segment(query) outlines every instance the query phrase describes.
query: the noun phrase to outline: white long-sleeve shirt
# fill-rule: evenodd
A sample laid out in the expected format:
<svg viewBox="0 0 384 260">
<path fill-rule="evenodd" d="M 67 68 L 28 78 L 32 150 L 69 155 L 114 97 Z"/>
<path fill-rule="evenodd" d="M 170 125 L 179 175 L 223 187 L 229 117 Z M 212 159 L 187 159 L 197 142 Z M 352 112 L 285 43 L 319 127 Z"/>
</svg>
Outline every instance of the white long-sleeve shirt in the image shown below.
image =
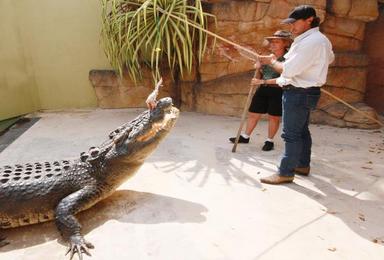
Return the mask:
<svg viewBox="0 0 384 260">
<path fill-rule="evenodd" d="M 283 70 L 280 76 L 276 81 L 277 84 L 282 87 L 290 84 L 296 87 L 307 88 L 316 86 L 321 87 L 326 81 L 329 64 L 333 62 L 334 58 L 334 54 L 332 50 L 332 45 L 326 36 L 321 33 L 318 27 L 310 29 L 296 37 L 289 50 L 284 56 L 286 60 L 283 64 Z"/>
</svg>

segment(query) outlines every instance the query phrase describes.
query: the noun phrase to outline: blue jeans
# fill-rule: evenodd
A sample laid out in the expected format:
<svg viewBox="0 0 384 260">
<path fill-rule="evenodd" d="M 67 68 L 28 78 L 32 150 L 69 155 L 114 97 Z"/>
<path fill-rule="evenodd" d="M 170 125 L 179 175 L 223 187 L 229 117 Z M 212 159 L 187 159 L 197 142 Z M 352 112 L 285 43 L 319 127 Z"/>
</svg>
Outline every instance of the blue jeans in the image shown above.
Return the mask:
<svg viewBox="0 0 384 260">
<path fill-rule="evenodd" d="M 308 126 L 309 122 L 310 111 L 315 108 L 320 97 L 320 88 L 309 88 L 307 89 L 297 88 L 284 90 L 282 99 L 283 111 L 282 119 L 283 123 L 283 128 L 282 137 L 285 142 L 285 150 L 280 163 L 279 174 L 283 176 L 294 176 L 293 168 L 300 167 L 309 167 L 310 163 L 312 140 Z"/>
</svg>

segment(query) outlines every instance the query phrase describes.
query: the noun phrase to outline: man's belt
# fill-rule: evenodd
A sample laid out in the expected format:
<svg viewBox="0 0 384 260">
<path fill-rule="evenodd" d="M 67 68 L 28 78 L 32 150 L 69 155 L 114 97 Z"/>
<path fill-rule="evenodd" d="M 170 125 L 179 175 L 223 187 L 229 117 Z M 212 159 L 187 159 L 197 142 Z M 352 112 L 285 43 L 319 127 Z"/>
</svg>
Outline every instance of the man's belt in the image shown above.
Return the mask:
<svg viewBox="0 0 384 260">
<path fill-rule="evenodd" d="M 312 87 L 306 88 L 296 87 L 290 84 L 290 85 L 283 86 L 282 89 L 285 90 L 291 90 L 304 91 L 311 90 L 320 89 L 320 87 Z"/>
</svg>

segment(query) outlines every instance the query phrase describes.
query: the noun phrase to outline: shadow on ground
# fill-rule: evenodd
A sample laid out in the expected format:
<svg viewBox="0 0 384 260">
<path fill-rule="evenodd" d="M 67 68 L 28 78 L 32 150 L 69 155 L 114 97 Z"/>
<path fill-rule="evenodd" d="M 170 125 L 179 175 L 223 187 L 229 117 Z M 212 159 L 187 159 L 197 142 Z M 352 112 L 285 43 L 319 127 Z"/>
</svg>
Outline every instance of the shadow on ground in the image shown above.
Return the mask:
<svg viewBox="0 0 384 260">
<path fill-rule="evenodd" d="M 181 178 L 200 187 L 204 187 L 210 180 L 213 176 L 218 176 L 229 186 L 236 183 L 239 183 L 257 188 L 262 189 L 259 178 L 255 177 L 262 172 L 266 172 L 271 173 L 276 171 L 276 160 L 280 155 L 280 151 L 264 152 L 258 152 L 253 145 L 244 146 L 235 153 L 231 152 L 232 144 L 228 143 L 220 146 L 212 142 L 213 150 L 207 152 L 196 149 L 199 145 L 200 140 L 189 141 L 195 144 L 195 148 L 177 138 L 167 140 L 168 144 L 161 153 L 157 152 L 146 161 L 154 164 L 155 168 L 164 173 L 176 173 L 177 177 Z M 250 168 L 255 169 L 260 169 L 256 172 L 249 172 Z M 243 168 L 246 164 L 247 168 Z"/>
<path fill-rule="evenodd" d="M 363 238 L 378 245 L 384 246 L 384 228 L 382 228 L 382 216 L 384 216 L 384 202 L 379 199 L 363 199 L 359 197 L 364 193 L 369 193 L 374 197 L 378 198 L 382 197 L 381 192 L 374 189 L 375 184 L 381 179 L 377 178 L 368 178 L 366 173 L 358 174 L 348 172 L 337 167 L 315 161 L 316 167 L 308 177 L 297 177 L 294 179 L 302 179 L 310 183 L 316 190 L 294 183 L 285 185 L 286 187 L 303 194 L 324 206 L 324 213 L 314 219 L 308 221 L 296 228 L 259 254 L 255 259 L 259 259 L 296 233 L 330 215 L 340 219 L 354 232 Z"/>
<path fill-rule="evenodd" d="M 311 182 L 312 184 L 319 192 L 313 190 L 296 184 L 286 186 L 305 195 L 321 204 L 325 207 L 325 213 L 330 214 L 340 219 L 354 232 L 364 238 L 370 241 L 375 241 L 382 245 L 381 239 L 384 239 L 384 228 L 382 228 L 382 218 L 384 215 L 384 202 L 380 199 L 382 196 L 381 192 L 375 189 L 375 185 L 381 179 L 377 178 L 366 178 L 366 174 L 352 174 L 348 174 L 339 170 L 335 171 L 332 167 L 322 164 L 319 169 L 322 174 L 314 174 L 308 177 L 307 181 Z"/>
<path fill-rule="evenodd" d="M 320 221 L 325 217 L 331 215 L 341 220 L 354 232 L 366 240 L 384 246 L 384 228 L 382 228 L 382 216 L 384 216 L 384 203 L 381 199 L 384 195 L 384 191 L 377 188 L 380 181 L 382 181 L 381 174 L 368 172 L 362 167 L 345 167 L 343 163 L 348 162 L 353 163 L 355 159 L 353 154 L 339 155 L 339 160 L 331 155 L 314 159 L 312 173 L 309 177 L 295 177 L 306 182 L 305 187 L 294 183 L 285 186 L 302 194 L 324 206 L 324 213 L 302 225 L 277 241 L 273 247 L 284 241 L 295 233 L 312 224 Z M 274 151 L 270 153 L 259 152 L 252 146 L 241 146 L 237 153 L 232 153 L 228 147 L 214 147 L 214 154 L 199 153 L 182 144 L 179 140 L 173 139 L 174 145 L 167 147 L 166 158 L 159 154 L 152 159 L 156 169 L 166 173 L 174 173 L 179 177 L 200 187 L 205 186 L 214 175 L 220 176 L 228 185 L 239 183 L 261 189 L 268 186 L 262 186 L 255 172 L 250 173 L 248 169 L 258 169 L 264 176 L 275 172 L 277 164 L 281 151 Z M 382 168 L 383 164 L 377 164 L 378 169 Z"/>
<path fill-rule="evenodd" d="M 126 223 L 147 224 L 174 223 L 197 223 L 204 222 L 206 219 L 203 214 L 207 212 L 207 208 L 200 204 L 179 199 L 161 195 L 136 191 L 118 190 L 111 196 L 100 202 L 90 209 L 80 213 L 77 216 L 82 226 L 82 233 L 85 235 L 94 229 L 102 225 L 109 220 L 115 220 Z M 31 247 L 37 245 L 56 239 L 61 243 L 67 244 L 61 240 L 60 235 L 53 222 L 39 224 L 11 229 L 2 230 L 2 233 L 10 244 L 0 248 L 0 252 L 6 252 L 18 249 Z"/>
</svg>

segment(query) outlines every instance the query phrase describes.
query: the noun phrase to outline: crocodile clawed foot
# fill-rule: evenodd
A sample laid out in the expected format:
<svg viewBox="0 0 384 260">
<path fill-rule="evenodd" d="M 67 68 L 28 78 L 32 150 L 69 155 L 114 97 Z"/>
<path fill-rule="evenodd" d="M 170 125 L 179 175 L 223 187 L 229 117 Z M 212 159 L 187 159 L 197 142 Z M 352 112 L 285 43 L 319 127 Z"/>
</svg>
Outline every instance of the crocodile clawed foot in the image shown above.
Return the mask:
<svg viewBox="0 0 384 260">
<path fill-rule="evenodd" d="M 1 247 L 5 246 L 9 244 L 9 242 L 5 240 L 7 238 L 0 236 L 0 247 Z"/>
<path fill-rule="evenodd" d="M 69 245 L 70 243 L 67 253 L 66 251 L 66 256 L 69 252 L 70 254 L 70 260 L 72 259 L 76 252 L 80 260 L 82 260 L 83 259 L 82 254 L 84 253 L 88 255 L 89 256 L 91 256 L 89 249 L 93 249 L 94 247 L 91 243 L 86 241 L 81 235 L 72 235 L 69 240 Z"/>
</svg>

